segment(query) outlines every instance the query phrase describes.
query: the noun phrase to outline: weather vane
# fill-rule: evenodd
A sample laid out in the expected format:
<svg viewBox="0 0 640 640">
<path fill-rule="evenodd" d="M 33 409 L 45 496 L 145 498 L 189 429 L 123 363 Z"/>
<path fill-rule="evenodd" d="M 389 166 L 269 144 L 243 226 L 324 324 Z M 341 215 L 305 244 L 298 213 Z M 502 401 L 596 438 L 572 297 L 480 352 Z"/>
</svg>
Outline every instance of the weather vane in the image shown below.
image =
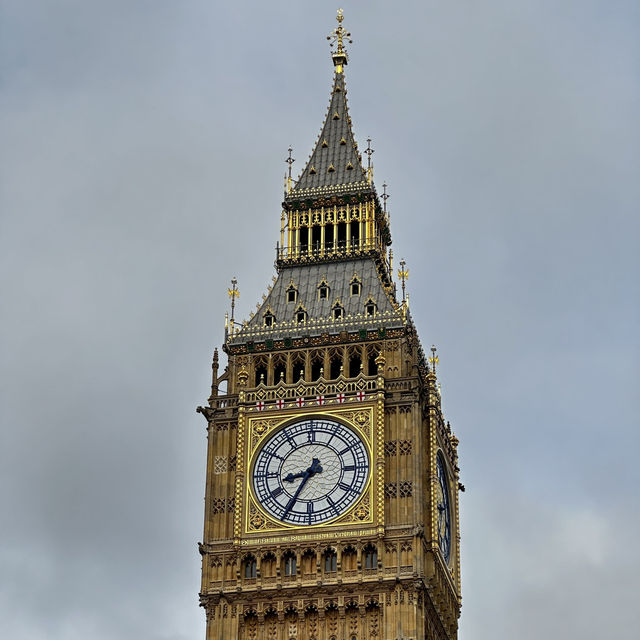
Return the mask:
<svg viewBox="0 0 640 640">
<path fill-rule="evenodd" d="M 436 365 L 439 364 L 439 358 L 437 354 L 436 353 L 436 348 L 433 344 L 431 348 L 432 355 L 428 359 L 432 366 L 432 371 L 435 376 L 436 373 Z"/>
<path fill-rule="evenodd" d="M 343 10 L 338 8 L 337 17 L 338 27 L 336 27 L 326 39 L 330 41 L 330 47 L 335 66 L 338 73 L 342 72 L 342 65 L 347 64 L 347 55 L 344 46 L 345 39 L 350 45 L 352 42 L 350 32 L 346 31 L 342 25 L 343 19 Z"/>
<path fill-rule="evenodd" d="M 237 287 L 237 280 L 234 276 L 231 281 L 232 287 L 228 289 L 228 294 L 231 299 L 231 317 L 230 321 L 231 329 L 233 335 L 234 321 L 235 303 L 235 299 L 239 297 L 240 293 Z"/>
</svg>

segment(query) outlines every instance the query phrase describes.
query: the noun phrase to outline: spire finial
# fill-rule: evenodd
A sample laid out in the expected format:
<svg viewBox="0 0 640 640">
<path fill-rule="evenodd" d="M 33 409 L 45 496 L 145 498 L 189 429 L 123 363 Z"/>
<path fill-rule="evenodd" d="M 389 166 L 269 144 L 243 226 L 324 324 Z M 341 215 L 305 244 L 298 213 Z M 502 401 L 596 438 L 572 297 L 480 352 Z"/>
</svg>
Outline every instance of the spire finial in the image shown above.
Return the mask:
<svg viewBox="0 0 640 640">
<path fill-rule="evenodd" d="M 230 323 L 231 335 L 233 335 L 234 327 L 235 298 L 239 297 L 240 293 L 237 287 L 237 280 L 234 276 L 231 281 L 232 287 L 228 289 L 228 294 L 231 299 L 231 314 Z"/>
<path fill-rule="evenodd" d="M 292 156 L 292 148 L 291 145 L 288 149 L 288 158 L 284 160 L 288 165 L 287 188 L 287 192 L 290 193 L 292 189 L 292 165 L 295 160 Z"/>
<path fill-rule="evenodd" d="M 387 182 L 383 183 L 383 193 L 381 197 L 382 197 L 383 201 L 383 210 L 386 215 L 387 211 L 387 201 L 390 196 L 387 192 L 387 186 L 389 186 L 385 183 Z"/>
<path fill-rule="evenodd" d="M 367 149 L 363 152 L 366 153 L 368 158 L 367 163 L 367 175 L 369 183 L 371 183 L 373 175 L 373 168 L 371 160 L 371 156 L 375 151 L 371 146 L 371 138 L 367 138 Z"/>
<path fill-rule="evenodd" d="M 338 8 L 337 17 L 338 27 L 335 28 L 327 38 L 327 40 L 331 40 L 330 47 L 332 51 L 332 56 L 334 64 L 337 73 L 342 73 L 344 64 L 345 66 L 348 60 L 346 50 L 344 46 L 345 41 L 352 43 L 350 32 L 346 31 L 342 25 L 343 19 L 343 10 Z"/>
<path fill-rule="evenodd" d="M 428 359 L 432 366 L 432 371 L 435 376 L 436 373 L 436 365 L 439 364 L 439 358 L 437 354 L 436 353 L 436 348 L 433 344 L 431 348 L 432 356 L 428 358 Z"/>
<path fill-rule="evenodd" d="M 398 272 L 398 276 L 401 280 L 402 286 L 402 301 L 403 307 L 406 303 L 405 284 L 409 276 L 409 271 L 406 267 L 406 263 L 403 258 L 400 262 L 400 268 Z"/>
</svg>

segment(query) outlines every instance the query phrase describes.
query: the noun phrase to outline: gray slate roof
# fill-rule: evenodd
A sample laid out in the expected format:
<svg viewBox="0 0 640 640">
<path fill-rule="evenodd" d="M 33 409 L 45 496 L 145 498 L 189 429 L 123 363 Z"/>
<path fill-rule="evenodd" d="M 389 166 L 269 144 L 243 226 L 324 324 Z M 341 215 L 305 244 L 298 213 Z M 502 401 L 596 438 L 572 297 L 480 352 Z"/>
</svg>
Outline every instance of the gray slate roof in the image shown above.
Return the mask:
<svg viewBox="0 0 640 640">
<path fill-rule="evenodd" d="M 296 266 L 283 268 L 263 304 L 253 317 L 229 342 L 233 344 L 243 343 L 249 340 L 275 339 L 328 333 L 334 334 L 344 330 L 372 329 L 382 327 L 389 329 L 404 326 L 401 311 L 396 307 L 383 287 L 374 261 L 368 258 L 347 261 Z M 370 298 L 377 304 L 377 310 L 374 317 L 365 316 L 365 305 Z M 332 310 L 337 299 L 344 309 L 344 317 L 340 320 L 334 320 Z M 318 286 L 324 278 L 329 287 L 328 299 L 319 299 Z M 355 274 L 361 283 L 361 295 L 351 295 L 350 286 Z M 295 314 L 301 305 L 307 312 L 308 318 L 306 323 L 296 323 Z M 287 294 L 292 281 L 298 292 L 296 302 L 287 302 Z M 275 317 L 275 324 L 268 328 L 264 326 L 264 315 L 269 309 Z"/>
<path fill-rule="evenodd" d="M 336 71 L 330 104 L 320 136 L 306 166 L 287 199 L 292 199 L 312 195 L 315 190 L 321 192 L 327 189 L 345 185 L 347 191 L 357 191 L 372 190 L 372 185 L 368 184 L 366 172 L 361 163 L 357 146 L 352 132 L 347 103 L 344 73 Z M 349 164 L 352 168 L 348 169 Z"/>
</svg>

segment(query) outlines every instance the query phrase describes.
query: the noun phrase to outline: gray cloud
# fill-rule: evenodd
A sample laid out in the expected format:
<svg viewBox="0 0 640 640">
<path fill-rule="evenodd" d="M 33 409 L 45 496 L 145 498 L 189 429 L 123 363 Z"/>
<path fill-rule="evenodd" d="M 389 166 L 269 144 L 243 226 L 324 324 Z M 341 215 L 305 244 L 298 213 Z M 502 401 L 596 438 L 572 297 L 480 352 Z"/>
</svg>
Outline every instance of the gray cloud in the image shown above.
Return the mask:
<svg viewBox="0 0 640 640">
<path fill-rule="evenodd" d="M 0 499 L 4 514 L 0 552 L 0 636 L 30 639 L 204 637 L 204 616 L 197 606 L 205 451 L 203 420 L 192 410 L 208 396 L 211 350 L 221 342 L 228 279 L 237 274 L 241 285 L 240 313 L 247 317 L 272 275 L 286 149 L 292 142 L 300 171 L 320 127 L 329 96 L 331 70 L 323 36 L 332 26 L 334 9 L 317 3 L 255 3 L 64 2 L 4 3 L 0 43 L 3 143 L 0 191 L 1 396 Z M 395 256 L 409 261 L 412 312 L 425 345 L 438 344 L 445 411 L 461 441 L 464 604 L 460 638 L 592 638 L 628 634 L 640 622 L 630 596 L 638 590 L 638 438 L 638 254 L 639 156 L 638 13 L 634 2 L 403 3 L 390 14 L 388 3 L 346 4 L 346 20 L 355 37 L 346 79 L 357 139 L 374 138 L 376 183 L 389 182 Z"/>
</svg>

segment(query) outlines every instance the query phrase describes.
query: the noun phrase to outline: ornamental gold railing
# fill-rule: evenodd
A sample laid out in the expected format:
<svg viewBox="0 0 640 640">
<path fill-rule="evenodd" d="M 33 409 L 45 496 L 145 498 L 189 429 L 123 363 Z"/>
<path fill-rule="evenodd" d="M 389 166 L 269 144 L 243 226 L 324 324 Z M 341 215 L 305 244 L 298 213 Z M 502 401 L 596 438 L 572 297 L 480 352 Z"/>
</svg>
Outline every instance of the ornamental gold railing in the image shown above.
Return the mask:
<svg viewBox="0 0 640 640">
<path fill-rule="evenodd" d="M 248 321 L 227 327 L 226 336 L 226 342 L 244 342 L 252 340 L 257 341 L 272 339 L 278 339 L 289 336 L 293 337 L 302 333 L 338 333 L 342 331 L 371 330 L 386 327 L 390 328 L 405 325 L 407 320 L 402 316 L 402 311 L 399 306 L 397 310 L 378 312 L 372 315 L 360 314 L 346 314 L 339 318 L 328 317 L 320 318 L 311 318 L 300 321 L 294 319 L 282 321 L 275 321 L 269 326 L 249 326 Z"/>
<path fill-rule="evenodd" d="M 334 380 L 326 380 L 322 378 L 312 382 L 301 381 L 290 384 L 280 381 L 276 385 L 267 387 L 264 383 L 260 383 L 255 389 L 245 392 L 245 401 L 250 404 L 260 401 L 269 402 L 281 400 L 285 402 L 293 402 L 300 398 L 316 398 L 320 396 L 327 396 L 327 404 L 340 394 L 353 394 L 359 392 L 370 393 L 378 389 L 378 377 L 360 374 L 353 378 L 346 378 L 342 375 Z"/>
</svg>

